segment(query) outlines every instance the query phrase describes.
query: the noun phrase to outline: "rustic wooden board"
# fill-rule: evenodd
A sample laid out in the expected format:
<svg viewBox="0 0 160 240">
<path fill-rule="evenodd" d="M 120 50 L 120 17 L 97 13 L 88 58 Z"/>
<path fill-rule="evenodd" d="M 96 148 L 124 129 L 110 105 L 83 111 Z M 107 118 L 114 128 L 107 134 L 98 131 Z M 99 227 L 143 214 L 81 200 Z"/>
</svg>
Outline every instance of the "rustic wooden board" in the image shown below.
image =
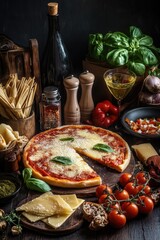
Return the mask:
<svg viewBox="0 0 160 240">
<path fill-rule="evenodd" d="M 37 231 L 37 232 L 49 235 L 53 235 L 57 236 L 64 235 L 71 233 L 77 230 L 82 226 L 83 222 L 82 209 L 82 204 L 66 221 L 62 226 L 56 229 L 54 229 L 44 223 L 44 222 L 40 221 L 33 223 L 29 222 L 24 216 L 21 216 L 21 222 L 23 226 L 24 227 L 31 230 Z M 94 161 L 87 158 L 85 158 L 86 162 L 101 176 L 103 183 L 107 183 L 109 186 L 114 187 L 117 182 L 118 182 L 119 178 L 122 173 L 119 173 L 100 164 Z M 83 198 L 87 200 L 89 199 L 94 201 L 95 199 L 95 193 L 96 187 L 91 187 L 79 189 L 64 188 L 52 187 L 52 192 L 55 194 L 76 194 L 78 198 L 79 197 Z M 135 160 L 132 154 L 131 157 L 130 163 L 124 172 L 128 172 L 130 173 L 134 172 Z M 27 202 L 36 197 L 38 196 L 36 195 L 30 195 L 25 199 L 18 204 L 18 207 L 26 202 Z"/>
<path fill-rule="evenodd" d="M 42 221 L 38 221 L 34 223 L 29 222 L 25 217 L 21 215 L 21 222 L 22 226 L 26 228 L 31 230 L 36 231 L 39 233 L 41 233 L 49 235 L 58 235 L 56 236 L 65 235 L 71 233 L 77 230 L 81 227 L 83 223 L 82 210 L 82 204 L 81 206 L 77 208 L 75 212 L 66 220 L 62 226 L 56 229 L 53 228 L 49 226 L 43 222 Z M 21 201 L 18 205 L 19 206 L 33 199 L 33 195 L 32 198 L 30 195 L 30 197 L 25 199 Z"/>
<path fill-rule="evenodd" d="M 107 184 L 112 187 L 114 187 L 117 182 L 118 182 L 119 178 L 122 173 L 117 172 L 104 166 L 100 164 L 95 161 L 89 159 L 83 156 L 83 157 L 88 164 L 100 175 L 102 179 L 102 183 Z M 81 189 L 69 188 L 65 188 L 53 187 L 52 192 L 55 194 L 75 194 L 79 197 L 86 198 L 95 197 L 95 193 L 96 187 L 80 188 Z M 124 172 L 128 172 L 131 173 L 134 171 L 135 161 L 134 157 L 135 156 L 131 155 L 131 159 L 129 164 L 127 168 L 126 168 Z"/>
</svg>

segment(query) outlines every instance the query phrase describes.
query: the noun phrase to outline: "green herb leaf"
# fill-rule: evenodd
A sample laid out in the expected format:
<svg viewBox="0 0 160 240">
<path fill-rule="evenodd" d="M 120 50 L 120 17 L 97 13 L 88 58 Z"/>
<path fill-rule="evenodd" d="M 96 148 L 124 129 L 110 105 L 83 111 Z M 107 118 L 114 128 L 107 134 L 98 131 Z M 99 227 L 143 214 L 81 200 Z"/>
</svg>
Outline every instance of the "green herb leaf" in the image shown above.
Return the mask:
<svg viewBox="0 0 160 240">
<path fill-rule="evenodd" d="M 28 168 L 25 168 L 22 172 L 22 174 L 23 178 L 25 184 L 30 177 L 31 179 L 32 173 L 32 169 Z"/>
<path fill-rule="evenodd" d="M 33 190 L 41 192 L 47 192 L 51 190 L 50 186 L 45 182 L 39 179 L 33 178 L 31 178 L 27 180 L 26 184 L 27 188 Z"/>
<path fill-rule="evenodd" d="M 68 157 L 61 156 L 57 156 L 55 157 L 49 161 L 53 161 L 66 165 L 71 165 L 72 163 L 71 159 Z"/>
<path fill-rule="evenodd" d="M 99 144 L 94 145 L 93 148 L 94 150 L 107 152 L 110 153 L 108 152 L 113 152 L 114 150 L 109 146 L 108 145 L 99 143 Z"/>
<path fill-rule="evenodd" d="M 51 190 L 50 186 L 45 182 L 39 179 L 34 178 L 30 177 L 32 176 L 32 169 L 28 168 L 25 168 L 22 172 L 22 174 L 24 182 L 25 183 L 27 188 L 33 190 L 41 192 L 47 192 Z"/>
<path fill-rule="evenodd" d="M 73 142 L 74 140 L 74 138 L 72 137 L 68 137 L 66 138 L 61 138 L 58 140 L 63 141 L 69 141 Z"/>
</svg>

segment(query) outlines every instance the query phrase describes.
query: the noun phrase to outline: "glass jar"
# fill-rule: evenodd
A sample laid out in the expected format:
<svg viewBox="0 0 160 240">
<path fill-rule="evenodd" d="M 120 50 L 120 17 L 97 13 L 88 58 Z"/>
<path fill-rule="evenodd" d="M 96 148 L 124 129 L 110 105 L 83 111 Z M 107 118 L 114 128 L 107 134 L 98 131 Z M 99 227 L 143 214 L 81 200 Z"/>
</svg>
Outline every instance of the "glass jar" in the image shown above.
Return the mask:
<svg viewBox="0 0 160 240">
<path fill-rule="evenodd" d="M 42 95 L 42 100 L 40 103 L 40 130 L 42 131 L 47 130 L 51 128 L 55 128 L 61 126 L 61 97 L 59 93 L 58 88 L 53 86 L 47 86 L 49 87 L 45 87 L 43 92 Z"/>
</svg>

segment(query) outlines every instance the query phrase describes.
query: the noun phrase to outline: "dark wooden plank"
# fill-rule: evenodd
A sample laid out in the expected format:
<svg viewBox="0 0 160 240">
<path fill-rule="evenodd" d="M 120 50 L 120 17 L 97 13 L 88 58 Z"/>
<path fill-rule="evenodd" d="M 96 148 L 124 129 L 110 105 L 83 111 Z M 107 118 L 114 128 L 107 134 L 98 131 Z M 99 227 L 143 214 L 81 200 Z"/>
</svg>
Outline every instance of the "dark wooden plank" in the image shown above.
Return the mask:
<svg viewBox="0 0 160 240">
<path fill-rule="evenodd" d="M 38 109 L 39 104 L 41 97 L 42 90 L 41 87 L 41 82 L 40 65 L 39 58 L 38 41 L 35 39 L 30 39 L 30 48 L 31 52 L 32 66 L 33 75 L 35 78 L 36 83 L 37 81 L 37 88 L 35 96 L 36 105 L 37 111 Z"/>
</svg>

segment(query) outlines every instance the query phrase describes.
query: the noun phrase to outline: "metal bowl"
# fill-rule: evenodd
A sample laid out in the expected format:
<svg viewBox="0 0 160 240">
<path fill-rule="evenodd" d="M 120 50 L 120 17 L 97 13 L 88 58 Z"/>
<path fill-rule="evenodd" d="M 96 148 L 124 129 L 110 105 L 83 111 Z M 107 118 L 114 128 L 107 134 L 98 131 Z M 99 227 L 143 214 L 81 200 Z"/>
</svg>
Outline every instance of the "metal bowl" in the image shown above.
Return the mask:
<svg viewBox="0 0 160 240">
<path fill-rule="evenodd" d="M 150 118 L 159 117 L 160 119 L 160 108 L 154 107 L 139 107 L 141 108 L 136 108 L 128 111 L 124 113 L 121 119 L 121 122 L 123 126 L 128 133 L 133 135 L 137 137 L 146 138 L 160 138 L 160 134 L 144 134 L 138 133 L 133 131 L 128 124 L 125 119 L 128 118 L 130 120 L 136 121 L 139 118 Z"/>
</svg>

